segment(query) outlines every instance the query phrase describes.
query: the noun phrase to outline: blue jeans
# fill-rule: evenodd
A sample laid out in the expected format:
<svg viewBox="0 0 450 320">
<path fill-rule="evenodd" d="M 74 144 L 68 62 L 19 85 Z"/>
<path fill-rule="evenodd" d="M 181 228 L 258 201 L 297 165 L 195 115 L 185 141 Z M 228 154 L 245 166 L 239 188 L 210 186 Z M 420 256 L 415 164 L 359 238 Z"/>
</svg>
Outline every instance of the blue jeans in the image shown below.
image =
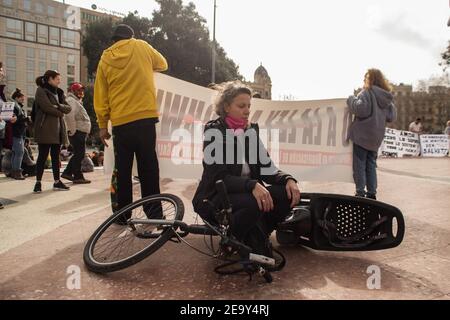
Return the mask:
<svg viewBox="0 0 450 320">
<path fill-rule="evenodd" d="M 353 143 L 353 176 L 356 187 L 356 196 L 366 196 L 365 188 L 367 187 L 367 195 L 375 196 L 377 187 L 376 161 L 378 156 L 377 152 L 367 150 L 360 146 Z"/>
<path fill-rule="evenodd" d="M 11 161 L 12 165 L 12 170 L 20 170 L 24 154 L 24 138 L 22 137 L 13 137 L 12 152 L 12 157 Z"/>
</svg>

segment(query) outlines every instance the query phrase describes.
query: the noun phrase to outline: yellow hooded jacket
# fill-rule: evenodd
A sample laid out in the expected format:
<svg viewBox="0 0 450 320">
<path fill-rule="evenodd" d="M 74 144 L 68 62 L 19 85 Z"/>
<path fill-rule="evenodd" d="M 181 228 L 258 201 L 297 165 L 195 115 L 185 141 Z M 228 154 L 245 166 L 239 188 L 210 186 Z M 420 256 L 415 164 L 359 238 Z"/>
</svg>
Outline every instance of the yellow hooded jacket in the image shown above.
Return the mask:
<svg viewBox="0 0 450 320">
<path fill-rule="evenodd" d="M 111 120 L 113 126 L 118 126 L 138 120 L 149 118 L 156 118 L 159 116 L 158 107 L 156 103 L 156 94 L 154 82 L 154 71 L 165 71 L 168 67 L 166 59 L 156 50 L 145 41 L 132 38 L 119 41 L 104 51 L 98 66 L 95 83 L 94 98 L 94 106 L 97 117 L 97 121 L 100 128 L 107 128 L 108 120 Z"/>
</svg>

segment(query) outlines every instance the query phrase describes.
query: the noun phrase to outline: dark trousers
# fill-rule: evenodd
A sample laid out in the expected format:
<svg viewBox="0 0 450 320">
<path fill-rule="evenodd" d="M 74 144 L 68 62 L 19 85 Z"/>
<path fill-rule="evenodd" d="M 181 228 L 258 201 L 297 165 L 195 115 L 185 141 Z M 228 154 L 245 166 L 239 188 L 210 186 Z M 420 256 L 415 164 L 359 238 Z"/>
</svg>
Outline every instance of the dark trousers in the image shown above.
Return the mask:
<svg viewBox="0 0 450 320">
<path fill-rule="evenodd" d="M 376 196 L 377 186 L 377 175 L 376 171 L 377 163 L 377 152 L 371 151 L 364 148 L 358 145 L 354 144 L 353 147 L 353 176 L 356 187 L 356 195 L 363 197 L 367 195 L 372 196 Z M 366 186 L 367 188 L 367 194 L 366 191 Z"/>
<path fill-rule="evenodd" d="M 60 162 L 59 160 L 61 145 L 57 144 L 38 144 L 38 156 L 36 166 L 36 171 L 37 181 L 41 181 L 43 174 L 46 161 L 50 152 L 52 163 L 53 176 L 55 181 L 58 181 L 60 178 L 60 166 L 59 168 Z"/>
<path fill-rule="evenodd" d="M 287 196 L 285 186 L 274 185 L 266 187 L 270 193 L 274 203 L 274 209 L 269 212 L 263 212 L 259 209 L 258 204 L 252 193 L 230 194 L 229 197 L 233 210 L 232 219 L 232 232 L 237 239 L 241 240 L 245 238 L 248 233 L 253 227 L 258 220 L 260 220 L 265 230 L 266 234 L 270 235 L 276 228 L 277 224 L 290 214 L 290 202 Z"/>
<path fill-rule="evenodd" d="M 114 209 L 120 209 L 133 202 L 132 177 L 132 169 L 134 157 L 136 155 L 139 179 L 141 187 L 141 196 L 144 197 L 151 195 L 160 193 L 159 176 L 159 165 L 156 150 L 156 129 L 155 125 L 158 119 L 143 119 L 119 126 L 113 127 L 113 137 L 115 160 L 115 169 L 116 189 L 115 195 L 117 203 Z"/>
<path fill-rule="evenodd" d="M 242 241 L 247 238 L 248 234 L 256 225 L 260 225 L 266 235 L 270 235 L 276 228 L 278 223 L 282 222 L 291 212 L 290 201 L 287 196 L 285 186 L 275 185 L 266 187 L 270 193 L 274 203 L 274 210 L 267 212 L 262 212 L 259 208 L 256 200 L 252 193 L 234 193 L 229 194 L 230 202 L 233 210 L 232 214 L 231 229 L 233 234 L 238 240 Z M 216 223 L 214 214 L 210 207 L 206 205 L 202 205 L 198 213 L 205 220 L 212 223 Z M 221 203 L 216 197 L 212 202 L 215 203 Z"/>
<path fill-rule="evenodd" d="M 76 131 L 74 135 L 69 137 L 69 141 L 73 148 L 73 155 L 70 159 L 68 164 L 64 172 L 65 174 L 69 175 L 73 175 L 74 179 L 82 179 L 83 175 L 81 169 L 81 163 L 85 155 L 86 151 L 86 140 L 87 134 L 80 131 Z"/>
</svg>

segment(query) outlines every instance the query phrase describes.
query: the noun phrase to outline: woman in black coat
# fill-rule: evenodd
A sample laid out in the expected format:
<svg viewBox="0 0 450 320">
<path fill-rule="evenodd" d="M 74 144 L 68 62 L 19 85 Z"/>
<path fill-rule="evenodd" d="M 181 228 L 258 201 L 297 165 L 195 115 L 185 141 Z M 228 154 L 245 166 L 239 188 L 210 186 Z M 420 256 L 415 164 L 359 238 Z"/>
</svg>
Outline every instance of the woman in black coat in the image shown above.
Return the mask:
<svg viewBox="0 0 450 320">
<path fill-rule="evenodd" d="M 35 100 L 34 116 L 32 115 L 34 126 L 34 137 L 38 145 L 39 152 L 37 162 L 37 167 L 36 182 L 34 192 L 38 193 L 42 192 L 41 180 L 44 172 L 44 166 L 49 154 L 51 155 L 54 180 L 53 189 L 57 191 L 65 191 L 70 189 L 60 179 L 59 157 L 61 145 L 69 145 L 68 141 L 67 132 L 64 119 L 64 115 L 70 112 L 71 108 L 66 101 L 64 91 L 59 88 L 61 81 L 61 76 L 57 71 L 49 70 L 44 75 L 37 78 L 35 83 L 39 86 L 36 91 Z"/>
<path fill-rule="evenodd" d="M 219 118 L 206 124 L 205 129 L 203 168 L 203 175 L 193 199 L 193 208 L 202 218 L 211 223 L 215 223 L 214 211 L 205 200 L 209 200 L 217 206 L 221 203 L 215 188 L 215 183 L 221 179 L 225 183 L 233 210 L 232 217 L 232 232 L 237 239 L 245 243 L 256 227 L 268 237 L 273 232 L 277 225 L 290 213 L 290 209 L 300 201 L 300 191 L 297 185 L 297 180 L 290 175 L 279 170 L 275 167 L 259 137 L 259 128 L 257 124 L 249 124 L 249 120 L 252 93 L 251 89 L 239 82 L 231 82 L 224 85 L 218 96 L 216 104 L 216 112 Z"/>
</svg>

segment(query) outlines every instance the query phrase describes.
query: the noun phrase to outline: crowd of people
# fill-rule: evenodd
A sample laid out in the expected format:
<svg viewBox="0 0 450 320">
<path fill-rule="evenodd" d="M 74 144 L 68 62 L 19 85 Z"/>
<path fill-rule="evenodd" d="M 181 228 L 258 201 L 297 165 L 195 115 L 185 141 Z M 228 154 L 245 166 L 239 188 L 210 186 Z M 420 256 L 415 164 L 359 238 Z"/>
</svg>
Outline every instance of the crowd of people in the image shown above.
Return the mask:
<svg viewBox="0 0 450 320">
<path fill-rule="evenodd" d="M 159 165 L 156 150 L 156 124 L 159 120 L 153 72 L 168 70 L 168 62 L 159 52 L 145 41 L 135 39 L 133 29 L 126 25 L 119 25 L 114 31 L 112 39 L 113 45 L 104 51 L 97 68 L 94 95 L 94 105 L 102 142 L 106 147 L 111 135 L 107 123 L 112 124 L 115 163 L 111 189 L 112 208 L 114 213 L 133 202 L 132 179 L 133 158 L 137 159 L 138 179 L 140 183 L 142 197 L 160 193 Z M 266 241 L 278 222 L 285 218 L 301 198 L 297 179 L 290 174 L 277 169 L 271 161 L 249 161 L 249 154 L 264 154 L 239 143 L 238 137 L 249 130 L 259 137 L 259 125 L 249 122 L 252 99 L 256 97 L 248 86 L 238 81 L 233 81 L 210 87 L 219 91 L 215 105 L 218 118 L 205 124 L 205 133 L 209 130 L 218 130 L 224 134 L 231 129 L 235 136 L 227 147 L 241 148 L 246 159 L 242 164 L 240 159 L 223 159 L 217 162 L 203 160 L 203 173 L 193 200 L 194 210 L 205 220 L 215 224 L 215 215 L 207 204 L 221 202 L 214 186 L 219 179 L 225 182 L 233 208 L 233 233 L 237 238 L 255 249 L 261 240 Z M 77 184 L 91 183 L 82 173 L 93 171 L 93 166 L 102 164 L 104 155 L 100 153 L 86 154 L 86 137 L 92 126 L 83 105 L 84 87 L 78 83 L 72 84 L 66 97 L 60 86 L 61 76 L 58 72 L 50 70 L 36 80 L 37 87 L 34 108 L 30 119 L 23 110 L 24 96 L 17 89 L 12 98 L 15 102 L 14 117 L 10 121 L 14 129 L 11 153 L 11 176 L 15 179 L 23 179 L 22 162 L 27 149 L 24 134 L 26 126 L 32 123 L 34 127 L 34 136 L 39 151 L 35 166 L 36 180 L 34 193 L 42 192 L 42 177 L 46 160 L 51 155 L 54 184 L 54 190 L 69 190 L 69 186 L 62 182 L 61 178 Z M 397 115 L 391 87 L 382 72 L 377 69 L 369 69 L 364 78 L 364 88 L 358 96 L 350 96 L 346 102 L 354 117 L 347 138 L 353 142 L 353 175 L 357 197 L 377 198 L 377 179 L 376 166 L 378 150 L 383 140 L 387 123 L 395 121 Z M 71 145 L 70 149 L 63 149 L 63 154 L 69 161 L 61 176 L 59 161 L 62 147 Z M 146 212 L 149 218 L 162 218 L 162 211 Z M 129 211 L 117 223 L 126 225 L 130 215 Z M 422 131 L 419 120 L 411 129 Z M 212 141 L 204 140 L 204 151 L 208 146 Z M 266 254 L 266 248 L 261 248 L 258 253 Z"/>
<path fill-rule="evenodd" d="M 7 177 L 17 180 L 24 180 L 29 177 L 37 177 L 33 192 L 42 193 L 42 178 L 45 169 L 51 167 L 53 174 L 53 191 L 66 191 L 71 188 L 61 179 L 70 181 L 74 184 L 87 184 L 91 182 L 82 173 L 94 171 L 94 166 L 102 166 L 104 157 L 103 152 L 86 153 L 86 139 L 91 130 L 91 124 L 90 119 L 83 105 L 84 87 L 81 83 L 74 83 L 70 85 L 67 96 L 60 87 L 61 81 L 61 74 L 54 70 L 49 70 L 36 79 L 37 88 L 31 114 L 28 115 L 25 106 L 25 96 L 20 89 L 16 89 L 9 99 L 5 96 L 6 75 L 0 62 L 0 97 L 2 104 L 11 101 L 14 105 L 13 116 L 3 119 L 0 115 L 0 169 Z M 27 133 L 32 132 L 38 151 L 37 158 L 35 159 Z M 63 161 L 69 161 L 61 175 L 60 170 Z M 1 202 L 0 208 L 4 208 Z"/>
</svg>

